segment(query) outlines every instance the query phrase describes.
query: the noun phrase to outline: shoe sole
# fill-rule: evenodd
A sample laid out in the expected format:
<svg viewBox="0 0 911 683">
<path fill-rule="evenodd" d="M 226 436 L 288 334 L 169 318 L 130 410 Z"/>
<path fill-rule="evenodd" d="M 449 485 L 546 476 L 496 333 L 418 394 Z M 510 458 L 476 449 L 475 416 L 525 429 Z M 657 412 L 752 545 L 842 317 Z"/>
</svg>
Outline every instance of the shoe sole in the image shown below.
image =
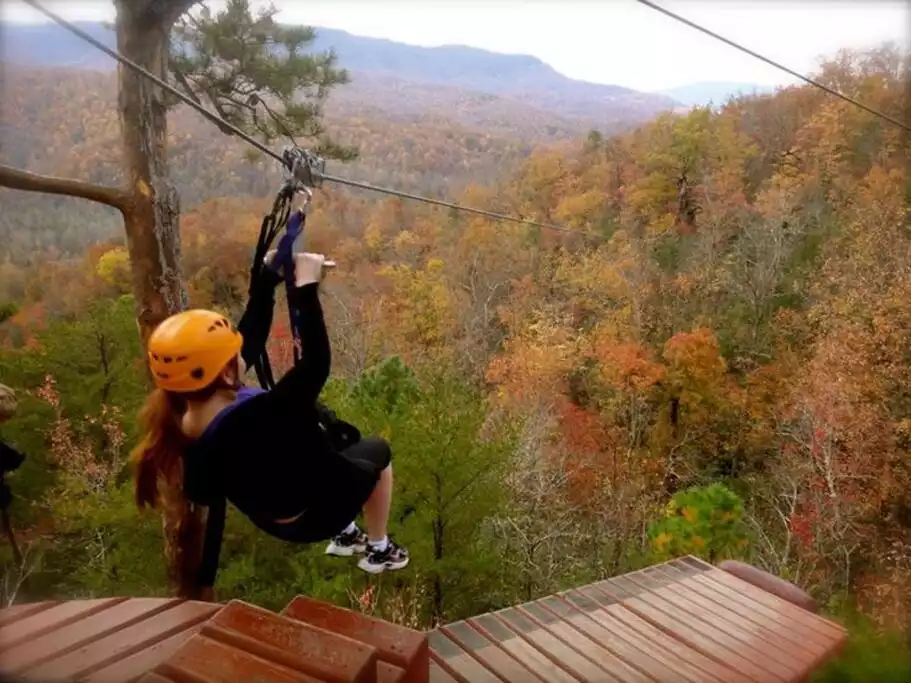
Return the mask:
<svg viewBox="0 0 911 683">
<path fill-rule="evenodd" d="M 372 564 L 367 561 L 367 558 L 362 558 L 358 563 L 358 567 L 365 572 L 372 574 L 380 574 L 386 571 L 396 571 L 404 568 L 409 564 L 410 558 L 406 558 L 405 560 L 398 562 L 386 562 L 382 564 Z"/>
<path fill-rule="evenodd" d="M 350 557 L 357 553 L 358 554 L 363 554 L 366 550 L 366 545 L 344 546 L 339 546 L 332 542 L 327 547 L 324 554 L 340 557 Z"/>
</svg>

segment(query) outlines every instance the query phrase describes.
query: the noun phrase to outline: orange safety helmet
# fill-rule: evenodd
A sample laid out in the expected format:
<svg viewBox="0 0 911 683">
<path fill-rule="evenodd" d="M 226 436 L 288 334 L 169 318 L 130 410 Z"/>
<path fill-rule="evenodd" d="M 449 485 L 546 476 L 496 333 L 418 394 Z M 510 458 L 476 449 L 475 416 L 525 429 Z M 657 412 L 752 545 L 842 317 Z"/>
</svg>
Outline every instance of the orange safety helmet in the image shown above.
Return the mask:
<svg viewBox="0 0 911 683">
<path fill-rule="evenodd" d="M 218 313 L 206 310 L 196 309 L 175 314 L 163 321 L 154 331 L 148 340 L 148 354 L 150 367 L 157 386 L 167 391 L 184 393 L 200 390 L 212 383 L 218 375 L 237 354 L 242 346 L 242 336 L 225 317 Z"/>
</svg>

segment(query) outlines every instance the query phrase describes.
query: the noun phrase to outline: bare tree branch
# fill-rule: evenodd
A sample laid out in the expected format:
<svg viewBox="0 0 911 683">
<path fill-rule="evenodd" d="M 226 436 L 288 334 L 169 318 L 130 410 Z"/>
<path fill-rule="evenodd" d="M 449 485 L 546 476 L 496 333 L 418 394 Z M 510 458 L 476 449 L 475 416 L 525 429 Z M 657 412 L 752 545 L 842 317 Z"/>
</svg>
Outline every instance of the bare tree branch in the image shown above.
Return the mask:
<svg viewBox="0 0 911 683">
<path fill-rule="evenodd" d="M 126 193 L 118 189 L 77 180 L 41 175 L 0 164 L 0 187 L 4 187 L 26 191 L 77 197 L 104 204 L 115 208 L 124 213 L 127 207 L 129 198 Z"/>
</svg>

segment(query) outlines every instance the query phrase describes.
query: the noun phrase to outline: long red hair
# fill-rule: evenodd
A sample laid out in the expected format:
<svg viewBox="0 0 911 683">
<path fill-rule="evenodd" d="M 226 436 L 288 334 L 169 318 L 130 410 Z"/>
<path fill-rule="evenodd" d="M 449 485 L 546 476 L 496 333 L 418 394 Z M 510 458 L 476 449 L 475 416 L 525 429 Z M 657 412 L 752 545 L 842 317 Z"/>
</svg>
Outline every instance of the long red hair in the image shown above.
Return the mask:
<svg viewBox="0 0 911 683">
<path fill-rule="evenodd" d="M 166 556 L 171 582 L 177 585 L 179 596 L 195 597 L 199 588 L 196 584 L 196 573 L 201 558 L 204 530 L 201 510 L 188 501 L 183 492 L 183 455 L 190 441 L 182 431 L 181 422 L 187 408 L 187 397 L 156 388 L 149 394 L 139 416 L 140 426 L 140 441 L 131 454 L 135 475 L 135 501 L 140 510 L 146 507 L 161 510 L 166 538 Z"/>
<path fill-rule="evenodd" d="M 197 598 L 200 590 L 195 577 L 201 560 L 204 538 L 204 519 L 201 509 L 189 501 L 184 493 L 184 455 L 192 440 L 183 433 L 182 422 L 190 403 L 203 403 L 211 398 L 221 389 L 237 390 L 241 385 L 238 359 L 234 358 L 226 365 L 232 377 L 220 375 L 205 388 L 189 393 L 172 393 L 156 387 L 148 396 L 139 414 L 140 430 L 140 441 L 131 454 L 135 475 L 135 501 L 140 510 L 146 507 L 162 510 L 166 542 L 165 546 L 170 581 L 177 585 L 180 597 Z"/>
</svg>

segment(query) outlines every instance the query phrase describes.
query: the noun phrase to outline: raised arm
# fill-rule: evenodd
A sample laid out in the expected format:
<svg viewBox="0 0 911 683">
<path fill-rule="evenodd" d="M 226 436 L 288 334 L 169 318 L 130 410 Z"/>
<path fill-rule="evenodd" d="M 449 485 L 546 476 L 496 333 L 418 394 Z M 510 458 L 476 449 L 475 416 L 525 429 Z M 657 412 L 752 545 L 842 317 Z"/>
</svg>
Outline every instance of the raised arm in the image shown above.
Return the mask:
<svg viewBox="0 0 911 683">
<path fill-rule="evenodd" d="M 297 309 L 299 316 L 299 334 L 301 346 L 300 360 L 279 380 L 271 393 L 274 400 L 289 401 L 299 404 L 314 405 L 328 379 L 331 363 L 331 351 L 327 331 L 318 293 L 319 284 L 315 282 L 296 287 L 290 291 L 291 304 Z"/>
<path fill-rule="evenodd" d="M 303 253 L 295 256 L 294 286 L 289 292 L 289 303 L 297 312 L 296 328 L 301 346 L 300 360 L 279 381 L 271 392 L 272 400 L 292 403 L 298 405 L 314 405 L 329 375 L 331 360 L 331 353 L 328 335 L 318 293 L 319 285 L 324 273 L 324 269 L 334 267 L 334 263 L 317 254 Z"/>
</svg>

